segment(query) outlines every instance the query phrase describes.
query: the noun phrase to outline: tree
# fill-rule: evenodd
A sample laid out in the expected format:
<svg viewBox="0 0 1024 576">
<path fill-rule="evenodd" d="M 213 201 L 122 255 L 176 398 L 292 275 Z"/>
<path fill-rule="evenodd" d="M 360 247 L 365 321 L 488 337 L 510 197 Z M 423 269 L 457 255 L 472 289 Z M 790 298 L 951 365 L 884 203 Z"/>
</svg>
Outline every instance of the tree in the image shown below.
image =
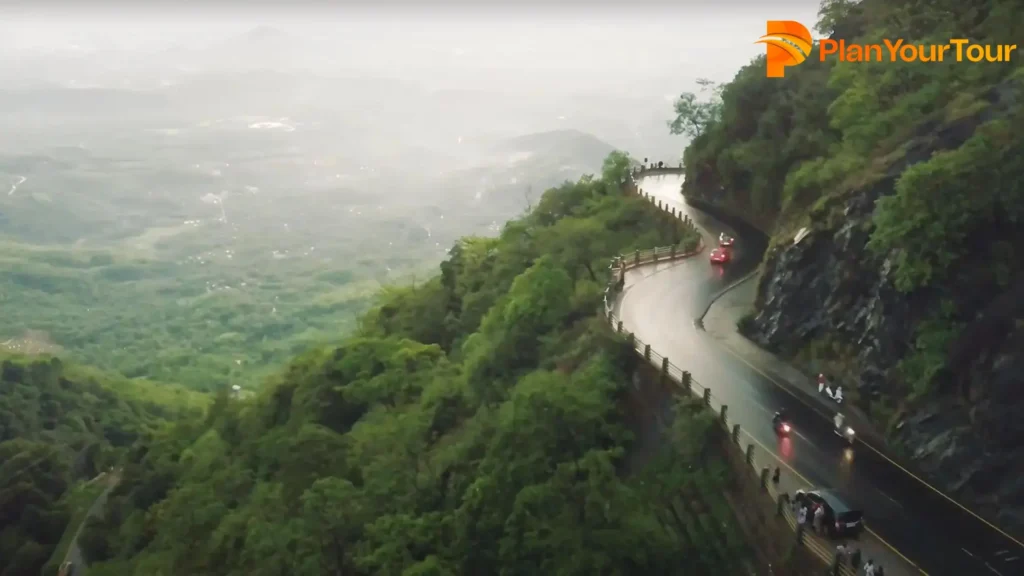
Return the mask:
<svg viewBox="0 0 1024 576">
<path fill-rule="evenodd" d="M 65 458 L 55 447 L 39 442 L 17 439 L 0 443 L 0 575 L 37 574 L 52 552 L 68 520 L 67 511 L 61 500 L 68 487 L 69 468 Z"/>
<path fill-rule="evenodd" d="M 719 120 L 721 113 L 721 99 L 722 87 L 707 79 L 696 80 L 700 88 L 699 93 L 705 97 L 701 101 L 698 95 L 691 92 L 683 92 L 674 103 L 675 119 L 669 122 L 670 133 L 676 135 L 684 135 L 692 140 L 700 136 L 710 125 Z"/>
<path fill-rule="evenodd" d="M 312 557 L 306 560 L 316 566 L 318 574 L 343 574 L 352 572 L 356 545 L 362 536 L 364 526 L 371 520 L 363 503 L 360 491 L 347 480 L 329 476 L 316 481 L 302 496 L 303 521 L 306 525 L 306 531 L 311 537 Z"/>
<path fill-rule="evenodd" d="M 828 36 L 835 31 L 837 23 L 842 21 L 849 15 L 851 10 L 858 0 L 822 0 L 817 14 L 819 19 L 815 26 L 815 31 L 823 35 Z"/>
<path fill-rule="evenodd" d="M 599 222 L 587 219 L 567 219 L 544 231 L 540 241 L 545 251 L 557 259 L 570 276 L 575 281 L 581 268 L 592 282 L 601 282 L 593 267 L 607 252 L 607 235 Z"/>
<path fill-rule="evenodd" d="M 613 190 L 617 190 L 617 184 L 626 180 L 629 175 L 631 165 L 631 161 L 627 153 L 620 151 L 613 151 L 604 159 L 602 167 L 602 181 Z"/>
</svg>

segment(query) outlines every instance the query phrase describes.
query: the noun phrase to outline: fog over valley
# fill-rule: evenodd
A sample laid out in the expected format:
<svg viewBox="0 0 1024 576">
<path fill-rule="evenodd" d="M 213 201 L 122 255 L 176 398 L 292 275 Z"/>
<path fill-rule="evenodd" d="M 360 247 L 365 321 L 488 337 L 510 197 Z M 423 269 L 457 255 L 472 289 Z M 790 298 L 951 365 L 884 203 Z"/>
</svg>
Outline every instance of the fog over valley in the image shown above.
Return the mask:
<svg viewBox="0 0 1024 576">
<path fill-rule="evenodd" d="M 757 34 L 764 23 L 754 14 L 738 25 L 719 14 L 692 13 L 696 36 L 673 33 L 679 23 L 622 11 L 594 10 L 589 15 L 544 9 L 462 11 L 451 5 L 435 13 L 356 9 L 254 10 L 243 17 L 223 11 L 11 12 L 0 27 L 0 279 L 7 303 L 0 338 L 9 349 L 63 349 L 74 357 L 133 376 L 182 381 L 201 388 L 251 381 L 256 373 L 311 343 L 342 336 L 381 285 L 426 279 L 460 236 L 492 235 L 556 184 L 600 171 L 602 160 L 615 148 L 676 162 L 685 141 L 668 133 L 665 120 L 673 98 L 703 76 L 724 80 L 758 50 L 732 47 L 711 63 L 691 46 L 712 31 Z M 644 42 L 613 42 L 617 38 L 644 38 Z"/>
</svg>

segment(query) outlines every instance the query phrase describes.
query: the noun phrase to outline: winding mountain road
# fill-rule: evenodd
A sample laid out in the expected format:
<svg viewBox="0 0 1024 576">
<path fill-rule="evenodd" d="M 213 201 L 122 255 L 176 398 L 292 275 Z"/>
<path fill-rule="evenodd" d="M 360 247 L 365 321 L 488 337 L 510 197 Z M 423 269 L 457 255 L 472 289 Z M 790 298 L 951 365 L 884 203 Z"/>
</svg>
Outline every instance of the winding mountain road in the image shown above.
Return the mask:
<svg viewBox="0 0 1024 576">
<path fill-rule="evenodd" d="M 109 494 L 117 485 L 120 481 L 120 469 L 112 474 L 103 473 L 92 481 L 103 482 L 106 486 L 102 493 L 94 500 L 81 523 L 77 528 L 74 536 L 69 546 L 62 565 L 70 564 L 66 574 L 62 574 L 58 576 L 84 576 L 86 572 L 86 563 L 78 545 L 78 539 L 89 518 L 96 516 L 103 508 Z"/>
<path fill-rule="evenodd" d="M 893 563 L 916 566 L 910 571 L 931 575 L 1010 576 L 1024 574 L 1024 545 L 953 501 L 892 460 L 882 450 L 859 440 L 853 449 L 845 449 L 841 440 L 832 433 L 832 410 L 824 403 L 818 404 L 793 391 L 795 386 L 808 386 L 807 382 L 793 383 L 792 370 L 785 376 L 721 344 L 704 331 L 700 322 L 718 294 L 753 272 L 765 251 L 764 238 L 735 229 L 686 204 L 681 196 L 682 174 L 646 175 L 639 180 L 640 189 L 688 216 L 700 227 L 709 246 L 715 246 L 720 231 L 738 238 L 733 261 L 722 269 L 712 267 L 706 255 L 686 260 L 640 267 L 627 271 L 625 285 L 613 306 L 624 327 L 680 368 L 690 371 L 695 381 L 711 388 L 715 403 L 728 405 L 730 423 L 739 423 L 767 455 L 779 462 L 791 486 L 809 484 L 840 489 L 864 510 L 869 531 L 888 549 L 887 573 L 895 574 Z M 797 433 L 790 439 L 779 440 L 769 423 L 773 413 L 784 406 L 791 415 Z"/>
<path fill-rule="evenodd" d="M 13 196 L 14 193 L 20 185 L 27 181 L 27 177 L 23 176 L 18 176 L 17 181 L 12 184 L 8 192 L 8 196 Z"/>
</svg>

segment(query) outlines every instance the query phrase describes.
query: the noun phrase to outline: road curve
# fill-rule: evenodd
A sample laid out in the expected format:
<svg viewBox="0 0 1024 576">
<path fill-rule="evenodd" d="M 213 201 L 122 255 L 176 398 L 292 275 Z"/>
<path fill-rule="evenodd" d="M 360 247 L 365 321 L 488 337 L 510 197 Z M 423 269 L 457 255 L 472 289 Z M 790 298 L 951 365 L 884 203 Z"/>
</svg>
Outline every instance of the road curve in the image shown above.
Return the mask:
<svg viewBox="0 0 1024 576">
<path fill-rule="evenodd" d="M 706 256 L 677 262 L 640 267 L 627 272 L 625 286 L 615 303 L 615 312 L 625 328 L 678 366 L 691 372 L 695 381 L 710 388 L 718 403 L 729 405 L 729 422 L 737 423 L 796 476 L 816 485 L 839 488 L 864 510 L 868 526 L 895 551 L 930 576 L 950 575 L 997 576 L 1024 574 L 1024 550 L 1019 544 L 919 481 L 876 450 L 859 444 L 849 453 L 833 433 L 829 417 L 747 362 L 742 362 L 697 327 L 695 320 L 703 316 L 715 295 L 754 270 L 764 251 L 763 238 L 747 238 L 709 215 L 685 204 L 681 195 L 682 175 L 673 174 L 641 177 L 638 188 L 693 218 L 710 246 L 716 246 L 719 232 L 739 237 L 733 262 L 722 270 L 712 267 Z M 770 427 L 770 417 L 780 407 L 788 408 L 798 432 L 793 438 L 780 442 Z"/>
<path fill-rule="evenodd" d="M 61 576 L 84 576 L 87 569 L 85 560 L 78 545 L 78 539 L 89 518 L 96 516 L 102 509 L 110 492 L 116 487 L 120 480 L 120 469 L 112 475 L 107 475 L 103 473 L 93 481 L 104 481 L 107 485 L 103 492 L 94 500 L 81 523 L 77 528 L 72 541 L 69 546 L 63 562 L 71 562 L 70 574 Z"/>
</svg>

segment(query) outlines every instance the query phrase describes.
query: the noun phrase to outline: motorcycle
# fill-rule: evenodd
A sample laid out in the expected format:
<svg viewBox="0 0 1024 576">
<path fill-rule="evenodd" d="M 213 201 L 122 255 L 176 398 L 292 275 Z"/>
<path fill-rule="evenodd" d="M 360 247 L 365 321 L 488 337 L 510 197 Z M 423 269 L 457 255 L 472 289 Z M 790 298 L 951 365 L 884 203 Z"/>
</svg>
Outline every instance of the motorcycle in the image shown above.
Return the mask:
<svg viewBox="0 0 1024 576">
<path fill-rule="evenodd" d="M 786 422 L 779 421 L 775 423 L 775 433 L 779 436 L 790 436 L 791 431 L 793 430 L 793 426 L 792 426 Z"/>
<path fill-rule="evenodd" d="M 773 428 L 776 434 L 780 436 L 788 436 L 792 429 L 790 424 L 784 419 L 777 418 L 773 420 Z"/>
<path fill-rule="evenodd" d="M 844 425 L 840 428 L 842 429 L 834 427 L 834 433 L 847 441 L 852 446 L 855 442 L 855 432 L 851 426 Z"/>
</svg>

